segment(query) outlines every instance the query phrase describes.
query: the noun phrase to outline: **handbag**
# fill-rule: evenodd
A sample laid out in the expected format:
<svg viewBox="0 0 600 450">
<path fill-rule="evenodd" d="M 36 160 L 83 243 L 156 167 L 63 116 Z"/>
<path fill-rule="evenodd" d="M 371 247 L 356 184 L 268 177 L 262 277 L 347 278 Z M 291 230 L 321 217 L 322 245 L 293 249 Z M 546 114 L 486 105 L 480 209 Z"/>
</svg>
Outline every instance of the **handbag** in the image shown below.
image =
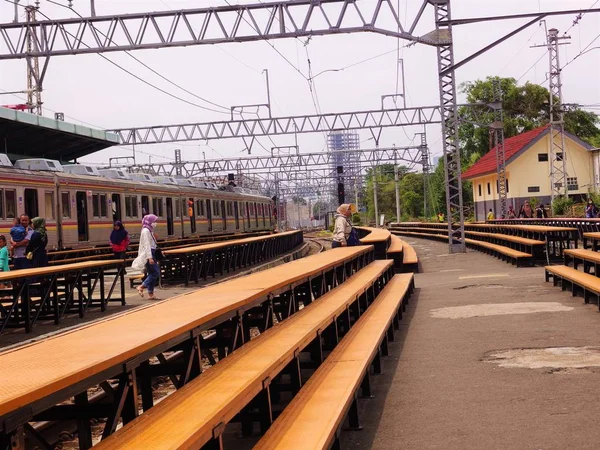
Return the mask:
<svg viewBox="0 0 600 450">
<path fill-rule="evenodd" d="M 357 230 L 353 227 L 352 227 L 351 231 L 347 239 L 347 245 L 350 246 L 356 246 L 360 245 L 360 241 L 359 239 Z"/>
</svg>

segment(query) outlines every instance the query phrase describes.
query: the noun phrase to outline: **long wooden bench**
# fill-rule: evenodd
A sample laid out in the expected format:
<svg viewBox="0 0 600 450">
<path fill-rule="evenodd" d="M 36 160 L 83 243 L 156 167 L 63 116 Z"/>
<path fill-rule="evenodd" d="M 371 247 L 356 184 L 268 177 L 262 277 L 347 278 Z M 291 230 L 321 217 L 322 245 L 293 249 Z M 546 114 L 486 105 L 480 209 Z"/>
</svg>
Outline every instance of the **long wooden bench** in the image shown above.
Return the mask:
<svg viewBox="0 0 600 450">
<path fill-rule="evenodd" d="M 579 264 L 583 264 L 583 270 L 585 273 L 589 273 L 591 268 L 594 268 L 594 276 L 600 276 L 600 253 L 595 251 L 582 249 L 568 249 L 564 251 L 564 265 L 568 266 L 572 260 L 573 264 L 573 268 L 578 269 Z"/>
<path fill-rule="evenodd" d="M 394 269 L 396 273 L 402 272 L 403 268 L 403 243 L 401 239 L 397 236 L 391 234 L 391 242 L 389 247 L 387 250 L 387 257 L 394 260 Z"/>
<path fill-rule="evenodd" d="M 501 259 L 512 263 L 519 267 L 525 264 L 530 265 L 534 265 L 534 258 L 532 254 L 527 253 L 512 249 L 508 247 L 468 238 L 465 238 L 465 243 L 468 247 L 483 251 L 485 253 L 490 254 Z M 448 237 L 445 235 L 425 233 L 401 231 L 394 231 L 396 234 L 412 236 L 437 240 L 442 241 L 447 241 Z"/>
<path fill-rule="evenodd" d="M 370 396 L 369 365 L 374 364 L 376 373 L 381 371 L 380 356 L 388 353 L 388 339 L 394 340 L 394 328 L 403 304 L 412 289 L 413 281 L 413 274 L 395 275 L 378 297 L 374 304 L 368 309 L 286 408 L 255 447 L 254 450 L 313 450 L 339 448 L 339 435 L 345 418 L 348 414 L 350 428 L 360 429 L 357 401 L 357 392 L 361 386 L 363 395 Z"/>
<path fill-rule="evenodd" d="M 362 245 L 373 245 L 375 249 L 375 255 L 376 259 L 387 259 L 387 252 L 390 245 L 391 237 L 389 230 L 380 228 L 364 227 L 355 227 L 361 236 L 360 241 Z"/>
<path fill-rule="evenodd" d="M 131 395 L 132 380 L 139 376 L 143 409 L 152 406 L 152 387 L 149 381 L 149 361 L 175 349 L 184 353 L 179 365 L 160 365 L 152 369 L 164 375 L 172 375 L 181 387 L 194 377 L 192 368 L 199 366 L 199 348 L 217 348 L 220 359 L 249 340 L 251 326 L 263 329 L 273 325 L 273 312 L 280 322 L 298 311 L 300 302 L 306 305 L 339 284 L 373 260 L 373 248 L 369 246 L 343 248 L 300 259 L 277 267 L 201 289 L 100 321 L 15 349 L 0 353 L 0 391 L 0 443 L 31 421 L 78 419 L 78 435 L 83 448 L 91 437 L 89 421 L 94 418 L 108 419 L 105 430 L 114 431 L 120 419 L 127 423 L 138 415 L 138 395 Z M 111 402 L 100 409 L 92 407 L 87 411 L 87 390 L 114 378 L 119 380 L 118 389 L 110 394 Z M 216 330 L 216 343 L 206 342 L 201 334 L 208 330 Z M 75 399 L 76 410 L 63 402 Z"/>
<path fill-rule="evenodd" d="M 600 312 L 600 278 L 593 275 L 587 274 L 570 267 L 557 265 L 558 266 L 545 266 L 545 278 L 548 283 L 552 277 L 554 286 L 560 284 L 563 291 L 567 290 L 569 284 L 574 298 L 580 290 L 583 294 L 585 303 L 589 303 L 590 299 L 595 297 Z"/>
<path fill-rule="evenodd" d="M 414 273 L 418 272 L 418 257 L 416 252 L 412 246 L 397 236 L 393 236 L 400 240 L 403 246 L 404 251 L 403 254 L 403 271 L 406 272 L 414 272 Z"/>
<path fill-rule="evenodd" d="M 242 412 L 242 423 L 247 427 L 254 421 L 249 416 L 243 417 L 244 410 L 254 399 L 260 415 L 261 428 L 266 431 L 272 420 L 272 388 L 278 375 L 291 364 L 293 368 L 291 374 L 296 386 L 292 389 L 299 390 L 301 383 L 299 354 L 313 343 L 320 347 L 321 336 L 334 331 L 333 343 L 337 342 L 337 333 L 342 327 L 347 333 L 351 326 L 351 311 L 360 311 L 359 298 L 375 284 L 380 290 L 382 282 L 386 282 L 393 261 L 375 261 L 357 273 L 344 283 L 297 313 L 263 333 L 175 393 L 96 446 L 100 450 L 159 448 L 181 449 L 200 448 L 212 441 L 216 448 L 222 448 L 221 437 L 225 427 L 238 413 Z M 321 363 L 322 348 L 315 352 L 313 347 L 313 355 L 318 355 L 313 363 Z"/>
</svg>

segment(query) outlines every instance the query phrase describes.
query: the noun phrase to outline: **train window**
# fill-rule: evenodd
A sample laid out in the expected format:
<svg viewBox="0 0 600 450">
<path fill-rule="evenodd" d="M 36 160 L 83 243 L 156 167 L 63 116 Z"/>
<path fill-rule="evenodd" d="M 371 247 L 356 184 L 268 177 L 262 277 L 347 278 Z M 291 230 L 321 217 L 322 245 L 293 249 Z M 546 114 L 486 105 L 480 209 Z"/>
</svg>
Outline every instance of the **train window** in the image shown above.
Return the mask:
<svg viewBox="0 0 600 450">
<path fill-rule="evenodd" d="M 107 208 L 107 196 L 106 194 L 102 194 L 99 196 L 100 200 L 100 216 L 103 217 L 108 217 Z"/>
<path fill-rule="evenodd" d="M 93 194 L 92 197 L 92 205 L 93 217 L 99 217 L 99 195 L 97 194 Z"/>
<path fill-rule="evenodd" d="M 213 201 L 213 215 L 217 217 L 221 215 L 220 212 L 220 206 L 218 201 Z"/>
<path fill-rule="evenodd" d="M 147 196 L 142 196 L 141 198 L 142 216 L 144 216 L 150 213 L 149 197 Z"/>
<path fill-rule="evenodd" d="M 0 218 L 4 218 L 5 217 L 4 212 L 4 193 L 2 189 L 0 189 Z"/>
<path fill-rule="evenodd" d="M 5 201 L 6 209 L 6 218 L 15 218 L 16 216 L 16 192 L 13 190 L 7 190 L 5 191 L 5 195 L 6 203 Z"/>
<path fill-rule="evenodd" d="M 50 218 L 53 219 L 55 218 L 54 199 L 54 194 L 51 192 L 45 192 L 45 218 L 48 219 Z"/>
<path fill-rule="evenodd" d="M 85 168 L 88 173 L 94 174 L 94 170 L 90 167 L 86 166 Z"/>
<path fill-rule="evenodd" d="M 154 198 L 152 199 L 153 209 L 153 213 L 159 217 L 163 217 L 163 199 L 161 198 Z"/>
<path fill-rule="evenodd" d="M 198 216 L 205 216 L 204 200 L 200 199 L 201 200 L 197 200 L 197 212 Z"/>
<path fill-rule="evenodd" d="M 62 192 L 61 195 L 61 203 L 62 217 L 65 218 L 70 218 L 70 196 L 68 192 Z"/>
<path fill-rule="evenodd" d="M 39 217 L 38 202 L 37 189 L 24 189 L 24 194 L 25 212 L 30 218 Z"/>
<path fill-rule="evenodd" d="M 138 217 L 138 208 L 137 197 L 135 196 L 126 196 L 125 198 L 126 216 L 129 217 Z"/>
<path fill-rule="evenodd" d="M 227 215 L 231 217 L 235 216 L 234 215 L 233 210 L 233 202 L 229 201 L 228 203 L 227 201 L 227 210 L 228 208 Z"/>
<path fill-rule="evenodd" d="M 180 217 L 181 215 L 181 211 L 180 202 L 177 200 L 175 200 L 175 217 Z"/>
</svg>

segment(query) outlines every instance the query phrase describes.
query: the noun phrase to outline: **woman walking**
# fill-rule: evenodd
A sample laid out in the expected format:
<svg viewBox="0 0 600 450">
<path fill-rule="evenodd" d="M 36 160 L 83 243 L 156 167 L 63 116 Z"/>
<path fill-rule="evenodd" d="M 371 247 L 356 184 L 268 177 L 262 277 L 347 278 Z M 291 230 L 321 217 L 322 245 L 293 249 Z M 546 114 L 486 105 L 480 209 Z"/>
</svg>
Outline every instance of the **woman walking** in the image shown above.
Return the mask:
<svg viewBox="0 0 600 450">
<path fill-rule="evenodd" d="M 37 217 L 32 220 L 33 229 L 33 233 L 26 249 L 26 257 L 31 260 L 31 264 L 33 268 L 44 267 L 48 265 L 48 258 L 46 248 L 48 242 L 48 238 L 45 223 L 45 218 Z"/>
<path fill-rule="evenodd" d="M 148 293 L 148 298 L 152 300 L 157 300 L 154 294 L 154 290 L 155 286 L 159 280 L 160 274 L 159 267 L 157 262 L 155 253 L 157 245 L 154 236 L 154 230 L 157 224 L 158 218 L 155 214 L 147 214 L 142 221 L 142 228 L 140 236 L 138 255 L 131 265 L 133 269 L 140 270 L 146 269 L 147 277 L 137 289 L 140 296 L 144 297 L 144 290 L 147 289 Z"/>
<path fill-rule="evenodd" d="M 129 234 L 125 228 L 121 221 L 115 221 L 113 229 L 110 236 L 110 244 L 114 254 L 115 259 L 125 259 L 126 255 L 126 251 L 128 246 L 130 242 Z"/>
<path fill-rule="evenodd" d="M 352 231 L 352 226 L 349 221 L 349 217 L 351 216 L 351 205 L 347 204 L 342 204 L 336 211 L 334 226 L 332 245 L 332 248 L 336 248 L 343 247 L 348 245 L 348 239 Z"/>
</svg>

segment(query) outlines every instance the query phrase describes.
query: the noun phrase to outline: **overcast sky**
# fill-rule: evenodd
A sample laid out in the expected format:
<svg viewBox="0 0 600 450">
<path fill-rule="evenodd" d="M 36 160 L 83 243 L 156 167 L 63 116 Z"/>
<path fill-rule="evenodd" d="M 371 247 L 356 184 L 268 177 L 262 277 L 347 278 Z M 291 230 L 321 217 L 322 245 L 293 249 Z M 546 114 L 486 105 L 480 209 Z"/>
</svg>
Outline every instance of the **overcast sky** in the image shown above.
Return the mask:
<svg viewBox="0 0 600 450">
<path fill-rule="evenodd" d="M 224 106 L 264 103 L 266 99 L 264 69 L 269 69 L 273 114 L 277 116 L 313 114 L 316 108 L 323 112 L 345 112 L 380 108 L 381 95 L 394 93 L 396 88 L 396 39 L 367 33 L 315 37 L 306 45 L 306 38 L 270 41 L 276 50 L 265 41 L 132 52 L 136 57 L 168 78 L 197 95 Z M 225 120 L 229 115 L 207 111 L 172 98 L 140 82 L 97 55 L 59 56 L 51 60 L 45 83 L 43 96 L 45 115 L 53 116 L 53 111 L 65 112 L 68 121 L 93 125 L 99 128 L 112 128 Z M 548 58 L 544 56 L 545 48 L 530 49 L 530 45 L 545 43 L 544 28 L 535 25 L 457 71 L 458 83 L 492 75 L 509 76 L 547 86 Z M 435 48 L 417 45 L 399 50 L 406 67 L 407 106 L 427 106 L 439 103 Z M 544 10 L 589 9 L 595 0 L 452 0 L 453 18 L 521 13 Z M 564 68 L 563 77 L 565 102 L 592 105 L 600 105 L 599 48 L 582 56 Z M 185 159 L 217 158 L 221 156 L 240 156 L 245 153 L 242 140 L 230 140 L 168 144 L 137 147 L 137 162 L 146 162 L 151 155 L 153 162 L 172 160 L 174 148 L 180 148 Z M 455 27 L 455 49 L 457 61 L 522 24 L 524 19 Z M 98 15 L 226 5 L 226 1 L 152 0 L 125 1 L 96 0 Z M 568 62 L 600 35 L 600 14 L 589 13 L 570 31 L 571 45 L 560 48 L 563 65 Z M 193 102 L 211 106 L 165 82 L 124 53 L 106 53 L 106 57 L 165 90 Z M 1 61 L 0 88 L 7 92 L 26 88 L 25 61 Z M 380 146 L 408 145 L 421 127 L 405 127 L 405 129 L 383 129 Z M 297 137 L 302 152 L 323 151 L 324 135 L 308 134 Z M 106 163 L 109 157 L 131 155 L 131 147 L 108 149 L 85 158 L 87 162 Z M 400 0 L 400 14 L 403 21 L 412 22 L 421 0 Z M 72 17 L 71 11 L 41 0 L 41 12 L 52 18 Z M 440 126 L 432 125 L 427 129 L 432 155 L 441 155 Z M 548 28 L 557 28 L 562 33 L 572 25 L 575 15 L 548 17 Z M 316 98 L 314 102 L 306 78 L 308 74 L 307 51 L 311 62 L 313 75 L 329 69 L 347 68 L 342 71 L 323 73 L 315 78 Z M 432 7 L 428 9 L 415 33 L 422 35 L 434 29 Z M 13 5 L 4 0 L 0 4 L 0 22 L 12 21 Z M 73 0 L 73 6 L 81 15 L 89 15 L 89 3 L 83 0 Z M 294 145 L 294 136 L 273 136 L 273 141 L 277 146 Z M 374 147 L 368 129 L 360 132 L 362 148 Z M 0 104 L 22 103 L 16 96 L 2 95 Z M 258 141 L 269 150 L 274 144 L 266 136 Z M 375 3 L 370 0 L 358 0 L 367 10 Z M 255 143 L 253 154 L 265 154 L 265 150 Z M 588 48 L 600 45 L 600 39 Z"/>
</svg>

